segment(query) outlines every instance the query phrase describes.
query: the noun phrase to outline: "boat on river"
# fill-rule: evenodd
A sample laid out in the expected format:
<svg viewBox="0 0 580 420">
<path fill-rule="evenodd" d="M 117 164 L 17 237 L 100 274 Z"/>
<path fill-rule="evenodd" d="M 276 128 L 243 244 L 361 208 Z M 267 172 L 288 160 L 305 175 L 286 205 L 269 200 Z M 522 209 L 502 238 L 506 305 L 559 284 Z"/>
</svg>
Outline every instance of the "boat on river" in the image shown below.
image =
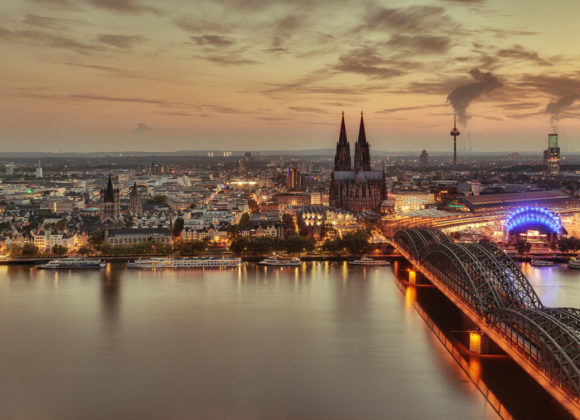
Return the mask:
<svg viewBox="0 0 580 420">
<path fill-rule="evenodd" d="M 83 269 L 101 269 L 105 267 L 105 263 L 99 260 L 84 259 L 79 257 L 72 257 L 70 258 L 61 258 L 52 260 L 44 264 L 36 266 L 39 269 L 61 269 L 65 270 L 72 269 L 76 270 Z"/>
<path fill-rule="evenodd" d="M 286 258 L 275 256 L 274 257 L 270 257 L 263 260 L 257 263 L 261 265 L 272 266 L 300 266 L 301 262 L 300 258 Z"/>
<path fill-rule="evenodd" d="M 127 268 L 148 269 L 188 269 L 211 268 L 233 268 L 241 266 L 242 262 L 240 258 L 232 257 L 200 257 L 180 258 L 158 257 L 148 258 L 138 259 L 127 264 Z"/>
<path fill-rule="evenodd" d="M 541 260 L 537 260 L 535 259 L 531 261 L 531 266 L 536 267 L 550 267 L 554 266 L 554 262 L 553 261 Z"/>
<path fill-rule="evenodd" d="M 390 262 L 385 260 L 379 260 L 364 256 L 362 258 L 347 262 L 349 263 L 347 264 L 354 265 L 375 266 L 385 266 L 390 265 Z"/>
<path fill-rule="evenodd" d="M 567 265 L 569 269 L 580 269 L 580 260 L 578 260 L 574 257 L 570 259 Z"/>
</svg>

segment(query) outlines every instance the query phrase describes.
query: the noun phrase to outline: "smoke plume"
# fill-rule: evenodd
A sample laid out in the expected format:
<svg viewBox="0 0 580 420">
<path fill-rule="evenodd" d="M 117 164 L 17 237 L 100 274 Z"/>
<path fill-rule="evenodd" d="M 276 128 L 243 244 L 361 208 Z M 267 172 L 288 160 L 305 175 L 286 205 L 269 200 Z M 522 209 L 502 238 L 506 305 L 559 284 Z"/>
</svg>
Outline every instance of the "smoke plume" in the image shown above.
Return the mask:
<svg viewBox="0 0 580 420">
<path fill-rule="evenodd" d="M 551 115 L 551 122 L 554 127 L 556 125 L 556 121 L 560 119 L 560 116 L 563 111 L 568 108 L 573 104 L 577 97 L 577 95 L 570 95 L 560 98 L 558 101 L 550 103 L 546 107 L 545 112 Z"/>
<path fill-rule="evenodd" d="M 475 81 L 455 88 L 448 96 L 447 99 L 454 109 L 461 123 L 466 124 L 468 119 L 470 118 L 467 113 L 467 109 L 471 102 L 478 98 L 484 93 L 488 93 L 497 88 L 501 87 L 502 85 L 498 78 L 493 75 L 489 72 L 485 73 L 476 68 L 470 70 L 470 74 Z"/>
</svg>

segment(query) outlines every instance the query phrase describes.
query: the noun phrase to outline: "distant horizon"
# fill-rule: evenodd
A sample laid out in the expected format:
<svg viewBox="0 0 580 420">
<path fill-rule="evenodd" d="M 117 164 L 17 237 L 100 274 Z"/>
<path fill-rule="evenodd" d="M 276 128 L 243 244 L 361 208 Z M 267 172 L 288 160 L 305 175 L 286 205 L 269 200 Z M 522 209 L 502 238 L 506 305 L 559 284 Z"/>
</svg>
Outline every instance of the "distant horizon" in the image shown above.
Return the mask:
<svg viewBox="0 0 580 420">
<path fill-rule="evenodd" d="M 214 153 L 214 158 L 225 157 L 222 153 L 233 153 L 230 157 L 243 156 L 244 153 L 249 152 L 253 154 L 275 154 L 290 155 L 321 156 L 334 157 L 335 148 L 314 148 L 312 149 L 243 149 L 239 150 L 217 149 L 188 149 L 167 151 L 153 150 L 149 151 L 145 150 L 122 150 L 100 151 L 69 151 L 47 152 L 38 151 L 28 152 L 24 151 L 4 152 L 0 152 L 0 157 L 35 155 L 42 155 L 46 157 L 64 155 L 105 155 L 118 154 L 125 155 L 135 154 L 147 156 L 148 155 L 163 155 L 192 154 L 209 157 L 206 153 Z M 517 153 L 521 156 L 542 155 L 543 151 L 532 150 L 504 151 L 487 151 L 475 150 L 467 151 L 458 150 L 458 157 L 473 155 L 490 155 L 507 156 L 513 153 Z M 425 149 L 417 150 L 373 150 L 371 144 L 371 160 L 374 154 L 382 156 L 387 155 L 418 155 Z M 452 150 L 426 150 L 429 155 L 444 156 L 453 156 Z M 580 155 L 580 151 L 564 151 L 562 152 L 568 155 Z"/>
</svg>

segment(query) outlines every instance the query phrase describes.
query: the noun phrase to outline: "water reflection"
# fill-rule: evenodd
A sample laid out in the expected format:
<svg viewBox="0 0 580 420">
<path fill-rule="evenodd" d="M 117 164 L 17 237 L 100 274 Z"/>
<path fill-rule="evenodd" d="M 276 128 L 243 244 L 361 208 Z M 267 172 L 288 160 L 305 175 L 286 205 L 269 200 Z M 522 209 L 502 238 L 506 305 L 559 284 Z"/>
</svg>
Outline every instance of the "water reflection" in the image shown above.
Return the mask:
<svg viewBox="0 0 580 420">
<path fill-rule="evenodd" d="M 111 331 L 115 331 L 118 327 L 121 302 L 121 276 L 124 271 L 124 267 L 119 265 L 114 265 L 108 262 L 106 266 L 102 271 L 100 285 L 100 291 L 102 314 L 105 321 L 105 327 Z"/>
<path fill-rule="evenodd" d="M 491 418 L 478 393 L 462 382 L 453 363 L 443 362 L 437 345 L 420 318 L 405 313 L 405 298 L 396 285 L 391 267 L 350 267 L 342 263 L 316 262 L 288 268 L 263 267 L 252 264 L 233 270 L 171 270 L 154 272 L 125 269 L 123 264 L 109 264 L 101 272 L 42 272 L 25 268 L 6 268 L 4 276 L 13 288 L 0 287 L 0 335 L 9 346 L 0 346 L 0 396 L 0 418 L 53 419 L 115 419 L 202 418 L 274 419 L 319 418 L 345 419 L 424 418 L 442 419 Z M 57 294 L 53 286 L 58 277 Z"/>
</svg>

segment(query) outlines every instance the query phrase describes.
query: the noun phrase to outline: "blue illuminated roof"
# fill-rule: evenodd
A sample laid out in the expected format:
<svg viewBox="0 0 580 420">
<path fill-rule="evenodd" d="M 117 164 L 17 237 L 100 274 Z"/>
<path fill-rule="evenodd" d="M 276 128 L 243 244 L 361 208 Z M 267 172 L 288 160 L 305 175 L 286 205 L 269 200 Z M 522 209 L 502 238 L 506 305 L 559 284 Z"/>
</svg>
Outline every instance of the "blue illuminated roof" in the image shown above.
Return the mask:
<svg viewBox="0 0 580 420">
<path fill-rule="evenodd" d="M 560 235 L 564 231 L 559 217 L 545 208 L 537 207 L 530 207 L 526 206 L 518 209 L 509 215 L 504 225 L 505 229 L 509 232 L 521 226 L 529 224 L 540 224 L 547 227 L 551 232 Z"/>
</svg>

